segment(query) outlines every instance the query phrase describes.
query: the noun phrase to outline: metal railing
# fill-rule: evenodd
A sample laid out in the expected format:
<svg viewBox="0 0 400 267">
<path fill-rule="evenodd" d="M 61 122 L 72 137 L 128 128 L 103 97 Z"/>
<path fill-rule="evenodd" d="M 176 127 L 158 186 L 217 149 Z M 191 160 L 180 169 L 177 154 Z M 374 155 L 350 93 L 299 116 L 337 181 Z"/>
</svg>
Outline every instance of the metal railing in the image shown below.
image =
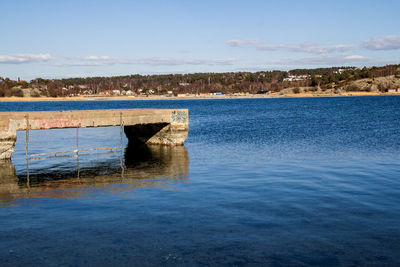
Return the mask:
<svg viewBox="0 0 400 267">
<path fill-rule="evenodd" d="M 120 150 L 121 177 L 121 179 L 124 179 L 124 175 L 125 171 L 123 160 L 123 129 L 124 123 L 122 119 L 122 111 L 120 114 L 120 147 L 104 148 L 83 149 L 79 149 L 79 131 L 80 125 L 77 127 L 70 127 L 77 129 L 76 134 L 76 150 L 63 151 L 51 152 L 43 153 L 29 154 L 29 132 L 30 128 L 29 119 L 29 114 L 25 115 L 26 123 L 26 182 L 28 190 L 30 190 L 30 184 L 29 161 L 32 160 L 36 160 L 47 159 L 57 157 L 58 154 L 74 154 L 72 155 L 63 155 L 60 157 L 69 157 L 73 156 L 76 157 L 77 167 L 77 178 L 81 177 L 80 176 L 79 155 L 80 152 L 99 151 L 104 151 L 109 150 L 111 151 L 116 150 Z M 41 157 L 45 155 L 47 157 Z"/>
<path fill-rule="evenodd" d="M 29 154 L 29 134 L 30 126 L 29 121 L 29 117 L 28 113 L 25 117 L 26 121 L 26 158 L 27 160 L 36 159 L 43 159 L 57 157 L 57 155 L 62 154 L 74 154 L 77 156 L 82 152 L 96 151 L 115 150 L 122 150 L 123 144 L 123 129 L 124 123 L 122 119 L 122 113 L 120 113 L 120 146 L 118 147 L 97 148 L 85 149 L 79 149 L 79 133 L 80 125 L 77 127 L 73 127 L 76 128 L 76 149 L 74 150 L 61 151 L 41 153 L 31 154 Z M 43 157 L 43 156 L 47 156 L 48 157 Z"/>
</svg>

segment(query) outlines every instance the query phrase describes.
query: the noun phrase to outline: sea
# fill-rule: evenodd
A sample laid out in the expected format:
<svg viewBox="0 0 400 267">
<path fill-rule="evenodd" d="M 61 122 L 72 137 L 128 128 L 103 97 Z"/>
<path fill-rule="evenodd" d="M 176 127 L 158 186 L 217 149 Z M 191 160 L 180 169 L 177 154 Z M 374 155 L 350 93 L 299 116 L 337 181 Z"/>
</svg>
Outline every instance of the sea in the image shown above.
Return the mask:
<svg viewBox="0 0 400 267">
<path fill-rule="evenodd" d="M 156 108 L 189 108 L 189 134 L 184 146 L 131 146 L 123 136 L 123 148 L 112 151 L 88 151 L 84 153 L 26 160 L 26 131 L 19 132 L 12 162 L 0 162 L 0 266 L 364 266 L 400 266 L 400 96 L 333 97 L 188 100 L 26 102 L 0 102 L 0 111 L 39 111 Z M 30 130 L 28 152 L 34 154 L 75 149 L 77 129 Z M 79 148 L 84 149 L 120 146 L 120 127 L 79 129 Z"/>
</svg>

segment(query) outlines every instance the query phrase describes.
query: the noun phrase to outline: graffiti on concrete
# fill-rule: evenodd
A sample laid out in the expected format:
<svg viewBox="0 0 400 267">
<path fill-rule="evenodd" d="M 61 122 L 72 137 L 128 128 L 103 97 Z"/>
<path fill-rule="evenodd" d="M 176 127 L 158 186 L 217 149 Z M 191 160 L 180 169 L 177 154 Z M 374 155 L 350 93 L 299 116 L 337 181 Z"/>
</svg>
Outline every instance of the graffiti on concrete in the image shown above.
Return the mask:
<svg viewBox="0 0 400 267">
<path fill-rule="evenodd" d="M 188 119 L 188 116 L 186 112 L 184 111 L 172 111 L 172 115 L 171 117 L 173 122 L 180 123 L 186 123 Z"/>
<path fill-rule="evenodd" d="M 61 119 L 49 120 L 36 117 L 35 116 L 34 120 L 39 120 L 40 125 L 40 129 L 62 128 L 75 127 L 79 127 L 81 124 L 82 120 L 80 119 Z"/>
</svg>

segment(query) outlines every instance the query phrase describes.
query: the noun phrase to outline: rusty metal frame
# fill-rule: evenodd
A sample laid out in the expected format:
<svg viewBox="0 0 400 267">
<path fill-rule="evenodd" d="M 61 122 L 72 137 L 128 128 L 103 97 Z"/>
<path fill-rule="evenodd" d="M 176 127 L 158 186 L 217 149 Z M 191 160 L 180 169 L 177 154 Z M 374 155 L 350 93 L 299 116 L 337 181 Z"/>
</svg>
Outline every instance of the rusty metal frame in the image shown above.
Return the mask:
<svg viewBox="0 0 400 267">
<path fill-rule="evenodd" d="M 29 132 L 30 128 L 29 121 L 29 117 L 28 113 L 25 117 L 26 119 L 26 160 L 39 159 L 44 159 L 57 157 L 58 154 L 74 154 L 78 157 L 80 152 L 99 151 L 111 150 L 109 151 L 117 150 L 121 150 L 121 154 L 122 153 L 123 143 L 123 127 L 124 123 L 122 119 L 122 111 L 120 114 L 120 147 L 103 148 L 81 149 L 79 149 L 79 131 L 80 125 L 75 129 L 77 129 L 76 134 L 76 149 L 74 150 L 63 151 L 51 152 L 43 153 L 29 154 Z M 41 157 L 43 156 L 48 156 L 46 157 Z"/>
</svg>

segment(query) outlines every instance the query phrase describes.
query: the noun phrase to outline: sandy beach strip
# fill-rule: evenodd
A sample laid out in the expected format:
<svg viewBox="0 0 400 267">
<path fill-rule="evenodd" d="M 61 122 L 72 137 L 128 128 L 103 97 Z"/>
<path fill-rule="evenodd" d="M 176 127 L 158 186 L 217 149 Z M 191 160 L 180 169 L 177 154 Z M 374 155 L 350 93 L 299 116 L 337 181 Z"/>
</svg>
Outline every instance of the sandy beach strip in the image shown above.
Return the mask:
<svg viewBox="0 0 400 267">
<path fill-rule="evenodd" d="M 263 98 L 271 98 L 316 97 L 333 97 L 356 96 L 371 96 L 394 95 L 400 95 L 400 93 L 389 93 L 367 92 L 347 92 L 338 94 L 326 93 L 300 93 L 296 94 L 292 93 L 281 94 L 279 92 L 275 93 L 267 94 L 240 95 L 242 96 L 226 95 L 209 95 L 176 97 L 156 96 L 147 96 L 149 97 L 141 96 L 93 96 L 95 95 L 87 96 L 61 97 L 52 98 L 54 97 L 1 97 L 0 102 L 22 102 L 45 101 L 113 101 L 136 100 L 180 100 L 193 99 L 191 100 L 200 99 L 240 99 Z"/>
</svg>

